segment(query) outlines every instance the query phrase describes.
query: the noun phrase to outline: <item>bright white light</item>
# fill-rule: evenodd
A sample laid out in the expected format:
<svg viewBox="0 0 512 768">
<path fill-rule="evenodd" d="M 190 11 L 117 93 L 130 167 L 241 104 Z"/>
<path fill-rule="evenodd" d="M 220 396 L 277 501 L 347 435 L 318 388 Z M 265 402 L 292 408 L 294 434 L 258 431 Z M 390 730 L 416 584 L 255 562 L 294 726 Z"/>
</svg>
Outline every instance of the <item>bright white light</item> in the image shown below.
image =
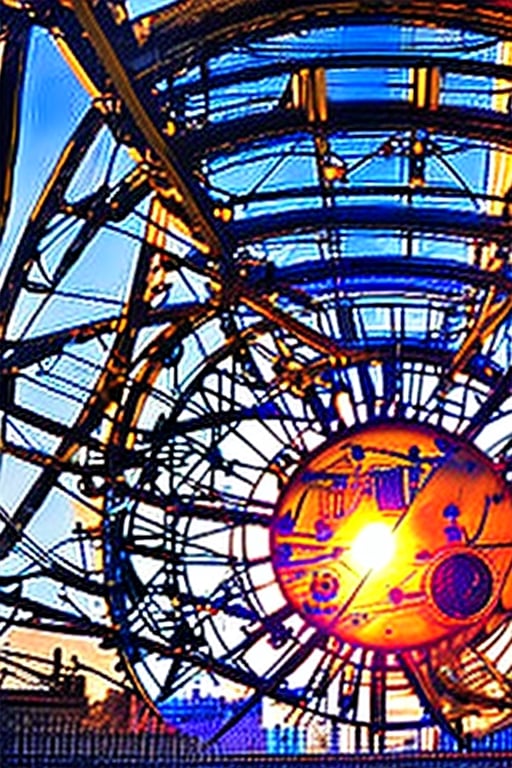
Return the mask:
<svg viewBox="0 0 512 768">
<path fill-rule="evenodd" d="M 354 425 L 356 420 L 349 392 L 343 391 L 339 391 L 334 398 L 334 405 L 339 417 L 344 424 L 349 428 Z"/>
<path fill-rule="evenodd" d="M 381 569 L 390 562 L 394 554 L 395 548 L 395 543 L 392 528 L 384 523 L 377 522 L 366 525 L 355 538 L 351 547 L 351 555 L 356 564 L 363 570 L 374 570 Z"/>
</svg>

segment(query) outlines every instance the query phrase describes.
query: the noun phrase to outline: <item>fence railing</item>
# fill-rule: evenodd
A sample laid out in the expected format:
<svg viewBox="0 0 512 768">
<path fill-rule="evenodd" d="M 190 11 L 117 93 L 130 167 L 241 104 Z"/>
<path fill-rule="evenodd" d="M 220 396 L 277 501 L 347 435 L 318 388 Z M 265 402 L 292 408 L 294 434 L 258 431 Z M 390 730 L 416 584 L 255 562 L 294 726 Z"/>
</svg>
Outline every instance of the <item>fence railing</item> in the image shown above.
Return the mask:
<svg viewBox="0 0 512 768">
<path fill-rule="evenodd" d="M 403 753 L 379 755 L 269 755 L 265 754 L 223 755 L 201 752 L 198 745 L 173 735 L 162 733 L 107 733 L 99 731 L 45 733 L 29 728 L 26 732 L 0 736 L 0 768 L 182 768 L 287 768 L 438 768 L 445 765 L 451 768 L 512 768 L 512 752 L 448 754 L 444 753 Z"/>
<path fill-rule="evenodd" d="M 214 768 L 324 768 L 435 768 L 444 765 L 454 768 L 512 768 L 512 750 L 456 753 L 444 752 L 428 753 L 415 751 L 408 753 L 391 752 L 383 755 L 360 754 L 356 755 L 311 754 L 295 755 L 254 753 L 250 754 L 220 754 L 213 751 L 206 751 L 198 740 L 178 733 L 160 732 L 112 732 L 84 727 L 73 721 L 53 723 L 18 721 L 13 729 L 5 722 L 0 711 L 0 768 L 176 768 L 188 766 Z"/>
</svg>

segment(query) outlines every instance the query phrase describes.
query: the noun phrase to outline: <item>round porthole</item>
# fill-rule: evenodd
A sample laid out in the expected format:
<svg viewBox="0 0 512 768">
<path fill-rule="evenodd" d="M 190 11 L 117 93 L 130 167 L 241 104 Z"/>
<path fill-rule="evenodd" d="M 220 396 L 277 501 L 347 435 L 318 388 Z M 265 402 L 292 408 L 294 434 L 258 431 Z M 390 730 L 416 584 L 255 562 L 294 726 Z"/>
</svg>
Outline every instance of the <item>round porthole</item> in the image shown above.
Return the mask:
<svg viewBox="0 0 512 768">
<path fill-rule="evenodd" d="M 491 571 L 483 559 L 472 553 L 464 553 L 460 552 L 448 556 L 437 565 L 433 572 L 431 582 L 431 593 L 436 606 L 447 616 L 454 619 L 468 619 L 480 613 L 487 605 L 492 598 L 493 590 L 493 581 Z"/>
</svg>

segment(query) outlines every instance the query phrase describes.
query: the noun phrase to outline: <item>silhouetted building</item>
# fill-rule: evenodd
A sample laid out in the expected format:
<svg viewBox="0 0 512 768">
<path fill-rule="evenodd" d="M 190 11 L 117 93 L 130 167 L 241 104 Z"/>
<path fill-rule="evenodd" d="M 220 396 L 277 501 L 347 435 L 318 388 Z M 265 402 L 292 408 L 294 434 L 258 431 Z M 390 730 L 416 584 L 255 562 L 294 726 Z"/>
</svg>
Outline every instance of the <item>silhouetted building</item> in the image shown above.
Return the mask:
<svg viewBox="0 0 512 768">
<path fill-rule="evenodd" d="M 0 688 L 0 728 L 2 732 L 24 730 L 53 732 L 71 727 L 78 727 L 88 712 L 88 702 L 85 692 L 85 677 L 79 674 L 62 672 L 62 653 L 60 648 L 56 648 L 53 657 L 53 668 L 48 675 L 40 675 L 41 683 L 40 687 L 24 688 Z"/>
</svg>

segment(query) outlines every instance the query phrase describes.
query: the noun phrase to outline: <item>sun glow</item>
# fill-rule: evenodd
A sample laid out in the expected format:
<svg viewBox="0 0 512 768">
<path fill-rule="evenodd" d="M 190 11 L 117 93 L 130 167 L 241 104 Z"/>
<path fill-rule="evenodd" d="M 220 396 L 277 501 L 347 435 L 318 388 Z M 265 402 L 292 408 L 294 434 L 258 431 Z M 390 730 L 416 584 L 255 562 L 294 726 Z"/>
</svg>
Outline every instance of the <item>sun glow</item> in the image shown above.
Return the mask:
<svg viewBox="0 0 512 768">
<path fill-rule="evenodd" d="M 375 522 L 365 526 L 355 538 L 351 546 L 351 556 L 358 566 L 365 570 L 375 570 L 383 568 L 392 560 L 395 550 L 395 542 L 392 530 L 390 526 L 381 522 Z"/>
</svg>

